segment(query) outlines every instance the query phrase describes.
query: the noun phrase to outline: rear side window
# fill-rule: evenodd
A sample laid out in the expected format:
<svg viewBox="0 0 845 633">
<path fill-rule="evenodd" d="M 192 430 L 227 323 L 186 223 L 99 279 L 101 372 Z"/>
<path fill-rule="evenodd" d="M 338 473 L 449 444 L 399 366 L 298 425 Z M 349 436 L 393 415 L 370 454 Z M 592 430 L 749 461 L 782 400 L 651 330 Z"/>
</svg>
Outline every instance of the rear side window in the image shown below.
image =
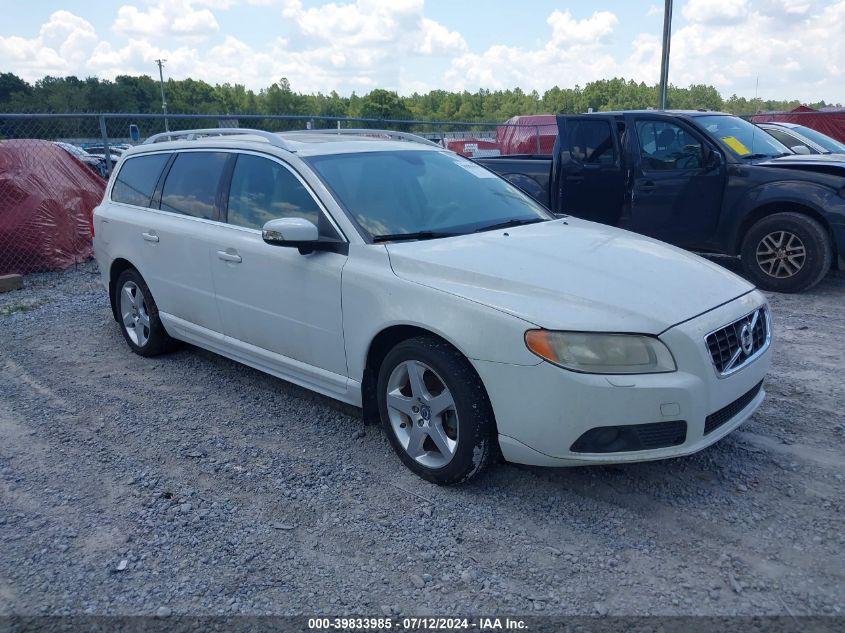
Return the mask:
<svg viewBox="0 0 845 633">
<path fill-rule="evenodd" d="M 151 154 L 127 159 L 116 176 L 115 183 L 112 190 L 111 199 L 116 202 L 145 207 L 149 206 L 157 182 L 164 166 L 170 156 L 169 154 Z"/>
<path fill-rule="evenodd" d="M 614 165 L 617 159 L 616 150 L 612 133 L 611 122 L 606 120 L 587 121 L 583 120 L 575 120 L 568 125 L 569 131 L 568 136 L 571 158 L 581 163 L 607 166 Z"/>
<path fill-rule="evenodd" d="M 309 192 L 290 171 L 275 161 L 247 154 L 240 154 L 233 172 L 228 203 L 228 223 L 238 226 L 259 229 L 269 220 L 294 217 L 305 218 L 319 228 L 321 212 L 316 202 Z"/>
<path fill-rule="evenodd" d="M 160 209 L 203 219 L 218 220 L 215 201 L 219 186 L 229 154 L 221 152 L 185 152 L 177 155 L 164 183 Z"/>
</svg>

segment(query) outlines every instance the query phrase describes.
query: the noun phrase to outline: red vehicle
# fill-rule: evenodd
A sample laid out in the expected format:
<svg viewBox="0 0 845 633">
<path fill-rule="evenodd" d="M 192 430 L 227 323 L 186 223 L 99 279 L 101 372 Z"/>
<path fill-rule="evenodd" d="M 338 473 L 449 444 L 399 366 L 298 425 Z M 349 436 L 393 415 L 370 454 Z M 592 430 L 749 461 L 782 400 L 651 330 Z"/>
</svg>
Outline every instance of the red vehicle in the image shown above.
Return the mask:
<svg viewBox="0 0 845 633">
<path fill-rule="evenodd" d="M 555 115 L 527 115 L 510 117 L 503 125 L 497 127 L 497 142 L 501 150 L 501 155 L 551 155 L 558 132 Z"/>
</svg>

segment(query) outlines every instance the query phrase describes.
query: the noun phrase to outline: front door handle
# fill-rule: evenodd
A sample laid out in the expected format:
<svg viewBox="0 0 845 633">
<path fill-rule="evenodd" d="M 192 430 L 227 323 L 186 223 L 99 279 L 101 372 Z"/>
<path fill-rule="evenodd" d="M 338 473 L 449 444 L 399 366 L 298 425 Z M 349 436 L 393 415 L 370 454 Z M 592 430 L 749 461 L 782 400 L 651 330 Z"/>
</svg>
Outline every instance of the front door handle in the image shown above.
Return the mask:
<svg viewBox="0 0 845 633">
<path fill-rule="evenodd" d="M 144 240 L 149 242 L 158 243 L 159 241 L 159 236 L 156 235 L 155 232 L 143 232 L 142 236 Z"/>
<path fill-rule="evenodd" d="M 242 257 L 235 252 L 221 251 L 217 251 L 218 258 L 224 261 L 234 263 L 242 263 Z"/>
<path fill-rule="evenodd" d="M 646 181 L 638 187 L 639 191 L 644 192 L 650 192 L 656 190 L 657 186 L 654 182 L 650 181 Z"/>
</svg>

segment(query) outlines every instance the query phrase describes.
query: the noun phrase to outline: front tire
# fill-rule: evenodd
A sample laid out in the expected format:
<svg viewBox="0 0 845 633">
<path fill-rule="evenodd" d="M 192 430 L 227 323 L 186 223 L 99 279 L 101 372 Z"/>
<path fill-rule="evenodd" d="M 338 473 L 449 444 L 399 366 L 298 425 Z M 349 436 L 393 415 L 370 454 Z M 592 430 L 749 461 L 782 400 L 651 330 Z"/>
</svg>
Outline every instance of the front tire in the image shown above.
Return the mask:
<svg viewBox="0 0 845 633">
<path fill-rule="evenodd" d="M 171 350 L 174 346 L 175 342 L 167 333 L 159 318 L 158 309 L 147 285 L 136 269 L 126 269 L 118 278 L 115 288 L 115 299 L 121 331 L 127 343 L 134 352 L 142 356 L 149 357 L 158 355 Z"/>
<path fill-rule="evenodd" d="M 818 221 L 804 214 L 792 212 L 782 212 L 762 218 L 751 227 L 744 238 L 741 251 L 742 264 L 748 276 L 757 286 L 766 290 L 787 293 L 801 292 L 814 286 L 821 281 L 830 269 L 833 259 L 833 250 L 828 233 Z"/>
<path fill-rule="evenodd" d="M 422 336 L 401 342 L 388 353 L 379 370 L 377 393 L 381 422 L 392 446 L 407 467 L 422 478 L 440 485 L 460 483 L 479 473 L 494 460 L 496 452 L 495 429 L 492 410 L 481 380 L 465 357 L 447 343 L 432 337 Z"/>
</svg>

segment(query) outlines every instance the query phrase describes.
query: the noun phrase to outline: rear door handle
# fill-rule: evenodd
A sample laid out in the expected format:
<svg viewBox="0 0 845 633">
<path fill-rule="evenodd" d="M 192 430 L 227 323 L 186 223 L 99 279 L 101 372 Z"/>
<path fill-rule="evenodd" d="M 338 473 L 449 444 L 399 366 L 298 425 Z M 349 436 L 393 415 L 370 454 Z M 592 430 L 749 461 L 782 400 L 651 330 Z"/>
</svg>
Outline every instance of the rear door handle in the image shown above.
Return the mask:
<svg viewBox="0 0 845 633">
<path fill-rule="evenodd" d="M 655 183 L 651 181 L 648 181 L 643 183 L 638 187 L 639 191 L 644 192 L 649 192 L 654 191 L 657 187 Z"/>
<path fill-rule="evenodd" d="M 217 251 L 218 257 L 220 259 L 227 262 L 238 263 L 242 263 L 242 257 L 235 252 L 221 251 Z"/>
<path fill-rule="evenodd" d="M 159 236 L 156 235 L 155 232 L 146 232 L 142 233 L 142 238 L 146 241 L 155 243 L 159 242 Z"/>
<path fill-rule="evenodd" d="M 576 183 L 582 182 L 585 178 L 582 176 L 576 176 L 572 175 L 574 176 L 566 176 L 566 181 Z"/>
</svg>

